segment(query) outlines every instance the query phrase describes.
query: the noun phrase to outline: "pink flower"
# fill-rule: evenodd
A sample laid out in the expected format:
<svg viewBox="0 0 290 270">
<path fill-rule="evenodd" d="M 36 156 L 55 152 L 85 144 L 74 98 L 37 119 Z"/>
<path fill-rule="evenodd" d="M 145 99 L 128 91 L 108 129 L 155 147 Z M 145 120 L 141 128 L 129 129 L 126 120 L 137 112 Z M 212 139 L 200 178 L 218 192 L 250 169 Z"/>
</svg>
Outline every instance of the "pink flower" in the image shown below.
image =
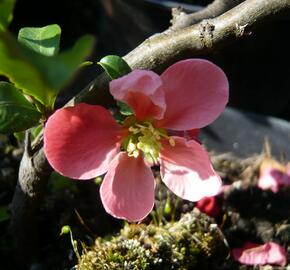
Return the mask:
<svg viewBox="0 0 290 270">
<path fill-rule="evenodd" d="M 232 250 L 232 254 L 235 260 L 241 263 L 249 265 L 259 265 L 272 264 L 276 265 L 285 266 L 287 262 L 286 255 L 286 250 L 281 246 L 273 242 L 269 242 L 263 245 L 256 244 L 248 242 L 241 248 L 235 248 Z"/>
<path fill-rule="evenodd" d="M 210 197 L 204 197 L 196 203 L 195 207 L 199 209 L 202 212 L 212 217 L 216 217 L 221 212 L 221 208 L 216 197 L 214 196 Z"/>
<path fill-rule="evenodd" d="M 74 107 L 59 109 L 48 119 L 44 134 L 44 147 L 47 158 L 52 167 L 61 174 L 76 179 L 89 179 L 106 173 L 100 188 L 100 194 L 105 210 L 115 217 L 135 221 L 143 220 L 153 208 L 155 182 L 153 174 L 150 168 L 150 164 L 159 164 L 162 180 L 174 193 L 184 199 L 197 201 L 206 196 L 212 196 L 219 192 L 221 184 L 220 178 L 213 169 L 208 156 L 206 152 L 200 144 L 194 140 L 187 140 L 183 137 L 175 136 L 170 136 L 170 131 L 183 131 L 202 128 L 216 119 L 224 109 L 228 99 L 228 81 L 222 70 L 209 61 L 197 59 L 192 59 L 179 62 L 171 66 L 160 76 L 151 71 L 135 70 L 125 76 L 110 82 L 110 91 L 114 98 L 127 104 L 134 110 L 134 116 L 129 116 L 120 124 L 116 123 L 109 111 L 102 107 L 84 104 L 79 104 Z"/>
<path fill-rule="evenodd" d="M 290 166 L 284 166 L 276 161 L 271 159 L 265 159 L 262 163 L 260 167 L 260 175 L 258 181 L 258 187 L 264 190 L 268 190 L 269 189 L 273 191 L 271 192 L 277 193 L 281 187 L 290 185 Z"/>
</svg>

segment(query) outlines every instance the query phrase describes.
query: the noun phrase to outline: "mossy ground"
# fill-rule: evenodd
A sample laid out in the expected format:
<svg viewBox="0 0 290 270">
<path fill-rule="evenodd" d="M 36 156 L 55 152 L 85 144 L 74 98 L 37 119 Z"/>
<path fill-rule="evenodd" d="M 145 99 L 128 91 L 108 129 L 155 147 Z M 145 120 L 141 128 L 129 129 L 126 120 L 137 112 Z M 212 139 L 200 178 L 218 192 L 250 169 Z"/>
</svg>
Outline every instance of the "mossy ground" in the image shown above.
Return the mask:
<svg viewBox="0 0 290 270">
<path fill-rule="evenodd" d="M 159 226 L 152 224 L 126 224 L 119 234 L 109 239 L 104 239 L 98 238 L 94 246 L 85 250 L 77 269 L 79 270 L 136 269 L 144 270 L 171 269 L 177 270 L 196 269 L 212 269 L 213 265 L 217 265 L 220 259 L 226 258 L 228 251 L 225 245 L 223 237 L 216 224 L 205 215 L 196 210 L 186 214 L 177 222 L 170 222 L 163 226 Z"/>
</svg>

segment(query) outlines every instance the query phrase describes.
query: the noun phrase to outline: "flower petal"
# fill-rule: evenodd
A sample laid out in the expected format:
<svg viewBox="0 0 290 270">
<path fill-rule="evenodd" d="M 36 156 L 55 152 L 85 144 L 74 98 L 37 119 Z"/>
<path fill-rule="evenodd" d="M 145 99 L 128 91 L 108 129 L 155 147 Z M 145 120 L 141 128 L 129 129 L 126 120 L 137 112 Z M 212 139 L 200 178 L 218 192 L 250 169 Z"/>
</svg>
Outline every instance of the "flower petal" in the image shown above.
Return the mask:
<svg viewBox="0 0 290 270">
<path fill-rule="evenodd" d="M 165 140 L 162 145 L 163 148 L 160 153 L 160 170 L 162 179 L 169 189 L 178 196 L 184 199 L 192 201 L 197 201 L 204 197 L 208 197 L 216 195 L 220 191 L 221 185 L 221 180 L 217 173 L 214 170 L 211 164 L 207 153 L 200 144 L 195 141 L 186 141 L 186 139 L 179 137 L 172 137 L 175 142 L 175 147 L 172 146 Z"/>
<path fill-rule="evenodd" d="M 169 67 L 161 76 L 165 93 L 166 107 L 166 111 L 163 119 L 158 124 L 158 126 L 176 130 L 187 130 L 201 128 L 213 122 L 221 113 L 223 111 L 228 100 L 228 81 L 223 71 L 216 65 L 206 60 L 198 59 L 191 59 L 187 60 L 181 61 Z"/>
<path fill-rule="evenodd" d="M 248 242 L 241 248 L 235 248 L 232 250 L 232 254 L 235 260 L 241 263 L 249 265 L 257 265 L 274 264 L 276 265 L 285 266 L 287 262 L 285 248 L 273 242 L 269 242 L 263 245 L 256 244 Z"/>
<path fill-rule="evenodd" d="M 110 82 L 110 91 L 113 96 L 117 100 L 124 102 L 132 108 L 138 120 L 143 120 L 149 118 L 162 119 L 166 107 L 165 102 L 164 92 L 162 86 L 162 82 L 159 76 L 151 71 L 139 70 L 135 70 L 130 73 L 118 79 L 114 80 Z"/>
<path fill-rule="evenodd" d="M 145 218 L 151 211 L 154 205 L 154 197 L 155 181 L 151 169 L 144 162 L 143 158 L 139 157 L 140 158 L 129 157 L 128 154 L 123 152 L 118 154 L 114 159 L 110 165 L 110 167 L 102 183 L 100 190 L 101 198 L 105 209 L 108 213 L 117 218 L 125 219 L 129 221 L 139 221 Z"/>
<path fill-rule="evenodd" d="M 202 212 L 212 217 L 216 217 L 221 212 L 221 208 L 217 199 L 215 196 L 210 196 L 212 197 L 205 197 L 198 201 L 195 206 L 197 208 Z"/>
<path fill-rule="evenodd" d="M 287 171 L 287 166 L 285 166 L 275 160 L 271 159 L 264 159 L 261 164 L 260 167 L 260 173 L 257 185 L 260 188 L 264 190 L 270 189 L 272 192 L 277 193 L 281 187 L 290 185 L 290 175 Z"/>
<path fill-rule="evenodd" d="M 263 190 L 267 190 L 271 188 L 272 192 L 277 193 L 279 190 L 279 188 L 282 184 L 282 182 L 281 182 L 285 174 L 285 177 L 289 177 L 286 174 L 276 169 L 265 169 L 261 175 L 260 176 L 258 180 L 257 186 Z"/>
<path fill-rule="evenodd" d="M 117 124 L 109 112 L 104 108 L 100 106 L 95 106 L 82 103 L 74 107 L 70 107 L 57 110 L 48 120 L 45 127 L 44 136 L 44 148 L 46 156 L 49 162 L 54 169 L 61 174 L 71 178 L 82 179 L 89 179 L 105 173 L 108 169 L 108 165 L 117 153 L 120 146 L 121 139 L 124 132 Z"/>
</svg>

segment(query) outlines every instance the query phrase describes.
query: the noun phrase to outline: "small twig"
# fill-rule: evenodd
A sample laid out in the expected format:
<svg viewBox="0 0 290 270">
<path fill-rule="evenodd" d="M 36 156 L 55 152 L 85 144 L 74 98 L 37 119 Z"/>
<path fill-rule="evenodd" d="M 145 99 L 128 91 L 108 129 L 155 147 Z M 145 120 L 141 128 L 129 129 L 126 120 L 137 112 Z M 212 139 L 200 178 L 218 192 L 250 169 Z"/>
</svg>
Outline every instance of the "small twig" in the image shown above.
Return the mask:
<svg viewBox="0 0 290 270">
<path fill-rule="evenodd" d="M 25 132 L 24 145 L 24 152 L 27 153 L 28 157 L 32 157 L 33 155 L 32 147 L 31 142 L 31 134 L 30 130 L 28 130 Z"/>
<path fill-rule="evenodd" d="M 92 237 L 95 237 L 95 235 L 89 227 L 87 226 L 79 212 L 78 213 L 77 209 L 74 209 L 76 215 L 78 219 L 81 224 L 87 231 Z"/>
</svg>

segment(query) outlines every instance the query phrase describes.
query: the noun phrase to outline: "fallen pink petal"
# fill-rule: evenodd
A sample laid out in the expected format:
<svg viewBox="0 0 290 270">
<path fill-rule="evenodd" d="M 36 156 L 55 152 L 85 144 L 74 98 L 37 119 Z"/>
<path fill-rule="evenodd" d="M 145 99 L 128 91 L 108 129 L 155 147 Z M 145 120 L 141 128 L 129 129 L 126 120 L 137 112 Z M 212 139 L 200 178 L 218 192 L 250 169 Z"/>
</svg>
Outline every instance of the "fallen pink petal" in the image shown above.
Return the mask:
<svg viewBox="0 0 290 270">
<path fill-rule="evenodd" d="M 233 187 L 233 185 L 231 184 L 224 184 L 226 185 L 222 185 L 218 194 L 219 196 L 219 194 L 223 194 L 229 192 Z"/>
<path fill-rule="evenodd" d="M 269 242 L 263 245 L 248 242 L 241 248 L 234 248 L 232 251 L 233 258 L 237 261 L 243 264 L 250 265 L 264 265 L 268 264 L 273 265 L 285 266 L 287 262 L 287 254 L 285 248 L 274 242 Z"/>
<path fill-rule="evenodd" d="M 221 210 L 221 207 L 215 195 L 211 197 L 205 197 L 198 201 L 197 202 L 195 206 L 197 208 L 202 212 L 212 217 L 215 217 L 220 214 Z"/>
<path fill-rule="evenodd" d="M 288 186 L 290 185 L 290 173 L 289 169 L 287 172 L 287 167 L 281 164 L 274 160 L 264 160 L 262 164 L 260 170 L 260 175 L 258 181 L 258 187 L 264 190 L 270 190 L 275 193 L 279 191 L 281 187 Z"/>
<path fill-rule="evenodd" d="M 146 217 L 153 208 L 155 181 L 150 166 L 155 165 L 160 165 L 161 179 L 173 193 L 186 200 L 197 201 L 202 198 L 216 195 L 219 191 L 222 183 L 218 174 L 214 171 L 207 153 L 203 147 L 196 139 L 200 128 L 204 127 L 214 121 L 223 111 L 228 100 L 228 81 L 222 70 L 211 62 L 199 59 L 190 59 L 178 62 L 167 69 L 160 76 L 152 71 L 136 70 L 110 83 L 110 91 L 115 99 L 124 102 L 132 108 L 134 115 L 128 117 L 121 123 L 117 123 L 109 111 L 100 106 L 89 105 L 82 103 L 73 107 L 57 110 L 47 121 L 44 133 L 44 147 L 47 159 L 53 168 L 62 175 L 76 179 L 87 179 L 106 174 L 100 189 L 102 202 L 106 211 L 115 217 L 132 221 L 139 221 Z"/>
</svg>

